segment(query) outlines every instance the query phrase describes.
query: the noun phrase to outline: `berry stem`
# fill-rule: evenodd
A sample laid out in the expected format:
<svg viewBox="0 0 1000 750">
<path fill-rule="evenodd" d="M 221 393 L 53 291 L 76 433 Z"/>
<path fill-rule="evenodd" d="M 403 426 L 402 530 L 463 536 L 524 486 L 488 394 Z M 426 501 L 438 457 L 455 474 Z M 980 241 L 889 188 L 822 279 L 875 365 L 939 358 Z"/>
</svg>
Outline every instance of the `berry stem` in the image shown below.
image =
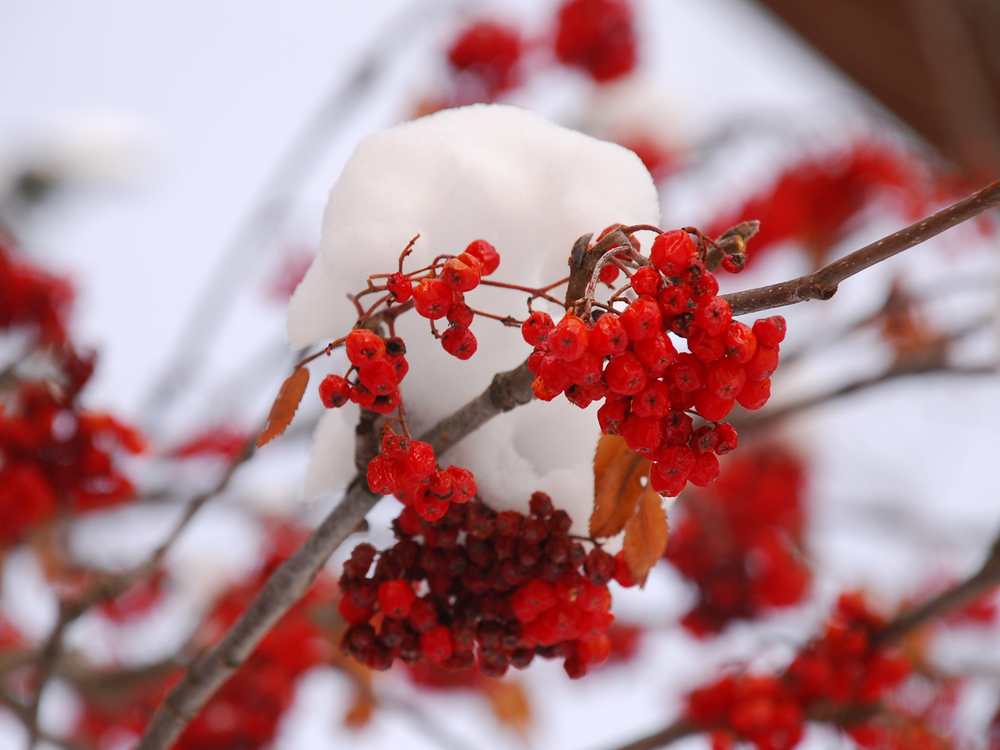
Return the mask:
<svg viewBox="0 0 1000 750">
<path fill-rule="evenodd" d="M 734 316 L 757 312 L 809 300 L 828 300 L 835 294 L 841 282 L 870 267 L 921 243 L 1000 204 L 1000 182 L 994 182 L 969 196 L 905 228 L 868 245 L 810 274 L 777 284 L 725 295 Z"/>
</svg>

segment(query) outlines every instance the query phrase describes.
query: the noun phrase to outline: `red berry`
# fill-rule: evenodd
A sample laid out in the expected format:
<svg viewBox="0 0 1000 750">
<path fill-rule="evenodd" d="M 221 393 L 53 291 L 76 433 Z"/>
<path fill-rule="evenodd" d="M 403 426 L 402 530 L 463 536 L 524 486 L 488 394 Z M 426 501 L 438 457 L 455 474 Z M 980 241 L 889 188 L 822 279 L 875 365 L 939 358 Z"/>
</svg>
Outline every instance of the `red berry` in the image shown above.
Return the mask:
<svg viewBox="0 0 1000 750">
<path fill-rule="evenodd" d="M 716 455 L 723 455 L 733 450 L 737 447 L 738 437 L 736 429 L 730 423 L 720 423 L 714 428 L 717 438 L 717 442 L 715 448 Z"/>
<path fill-rule="evenodd" d="M 380 453 L 369 462 L 367 473 L 367 480 L 369 488 L 374 494 L 389 495 L 395 494 L 398 488 L 399 478 L 399 470 L 397 461 L 385 453 Z"/>
<path fill-rule="evenodd" d="M 696 456 L 694 465 L 688 477 L 688 481 L 699 487 L 705 487 L 712 483 L 719 476 L 720 472 L 719 460 L 716 454 L 712 452 L 706 452 Z"/>
<path fill-rule="evenodd" d="M 395 365 L 387 357 L 383 357 L 358 367 L 358 379 L 368 390 L 377 396 L 390 394 L 398 385 Z"/>
<path fill-rule="evenodd" d="M 475 354 L 478 344 L 475 336 L 469 328 L 453 327 L 449 327 L 442 336 L 441 343 L 445 351 L 461 360 L 467 360 Z"/>
<path fill-rule="evenodd" d="M 727 301 L 721 297 L 709 295 L 700 298 L 695 311 L 695 323 L 712 336 L 720 336 L 725 332 L 732 319 L 731 309 Z"/>
<path fill-rule="evenodd" d="M 769 377 L 761 381 L 748 381 L 744 387 L 736 398 L 738 403 L 745 408 L 749 410 L 755 410 L 764 406 L 770 397 L 770 393 L 771 381 Z"/>
<path fill-rule="evenodd" d="M 466 469 L 455 466 L 450 466 L 445 470 L 452 477 L 452 491 L 451 502 L 456 503 L 463 504 L 468 502 L 477 494 L 478 490 L 473 473 Z"/>
<path fill-rule="evenodd" d="M 345 348 L 347 356 L 352 365 L 359 367 L 379 359 L 385 354 L 386 350 L 385 342 L 375 333 L 366 329 L 358 329 L 350 332 L 345 341 Z"/>
<path fill-rule="evenodd" d="M 496 271 L 500 263 L 500 256 L 494 247 L 489 243 L 482 239 L 471 242 L 466 248 L 465 252 L 477 258 L 480 262 L 482 266 L 481 271 L 482 275 L 490 275 Z"/>
<path fill-rule="evenodd" d="M 703 362 L 708 363 L 713 362 L 724 356 L 726 351 L 724 343 L 721 337 L 713 336 L 709 335 L 707 331 L 703 330 L 698 330 L 688 340 L 688 345 L 690 352 Z"/>
<path fill-rule="evenodd" d="M 683 351 L 677 355 L 665 379 L 678 390 L 688 392 L 697 392 L 703 387 L 705 380 L 705 366 L 693 355 Z"/>
<path fill-rule="evenodd" d="M 776 347 L 784 340 L 786 329 L 786 324 L 785 319 L 781 316 L 773 316 L 768 318 L 756 321 L 753 326 L 753 332 L 756 336 L 761 346 L 768 347 Z"/>
<path fill-rule="evenodd" d="M 414 307 L 421 316 L 432 320 L 436 320 L 445 317 L 454 303 L 454 295 L 451 287 L 443 280 L 439 278 L 424 278 L 413 291 Z"/>
<path fill-rule="evenodd" d="M 580 357 L 564 364 L 566 374 L 573 384 L 592 385 L 601 381 L 604 359 L 588 350 L 583 353 Z"/>
<path fill-rule="evenodd" d="M 644 418 L 633 413 L 628 416 L 618 429 L 630 449 L 647 457 L 652 457 L 659 450 L 663 432 L 660 418 Z"/>
<path fill-rule="evenodd" d="M 663 282 L 661 274 L 651 265 L 641 267 L 634 272 L 631 279 L 631 284 L 633 289 L 638 296 L 647 296 L 656 299 L 660 292 Z"/>
<path fill-rule="evenodd" d="M 389 276 L 386 283 L 387 289 L 393 297 L 393 300 L 398 303 L 403 303 L 409 300 L 412 296 L 413 287 L 411 280 L 401 273 L 397 272 Z"/>
<path fill-rule="evenodd" d="M 615 556 L 615 566 L 614 580 L 618 582 L 622 587 L 627 588 L 635 586 L 636 582 L 629 570 L 625 556 L 624 550 L 620 550 Z"/>
<path fill-rule="evenodd" d="M 658 419 L 667 415 L 671 407 L 668 387 L 662 381 L 653 380 L 640 392 L 632 397 L 632 409 L 634 414 L 639 417 L 654 418 Z"/>
<path fill-rule="evenodd" d="M 416 492 L 413 498 L 413 507 L 416 512 L 427 521 L 434 521 L 440 519 L 446 514 L 450 503 L 448 499 L 443 499 L 434 494 L 428 486 L 422 485 Z"/>
<path fill-rule="evenodd" d="M 488 100 L 517 84 L 516 66 L 521 55 L 521 40 L 517 29 L 490 21 L 480 21 L 464 29 L 456 39 L 448 51 L 448 60 L 456 70 L 473 76 L 481 83 L 483 97 Z"/>
<path fill-rule="evenodd" d="M 382 583 L 379 587 L 377 596 L 380 607 L 386 617 L 398 620 L 408 618 L 416 598 L 411 586 L 404 580 L 396 579 Z"/>
<path fill-rule="evenodd" d="M 644 366 L 634 353 L 625 351 L 612 357 L 604 371 L 604 377 L 610 391 L 618 395 L 629 396 L 638 393 L 645 387 L 647 379 Z"/>
<path fill-rule="evenodd" d="M 465 302 L 457 302 L 452 307 L 447 314 L 446 318 L 450 324 L 462 328 L 469 328 L 474 318 L 474 312 Z"/>
<path fill-rule="evenodd" d="M 554 323 L 551 317 L 548 313 L 540 311 L 533 311 L 521 326 L 522 336 L 527 343 L 532 346 L 537 346 L 546 340 L 548 334 L 554 327 Z"/>
<path fill-rule="evenodd" d="M 453 642 L 450 629 L 443 625 L 435 625 L 420 634 L 420 646 L 421 652 L 426 659 L 433 663 L 439 663 L 451 656 L 453 649 Z"/>
<path fill-rule="evenodd" d="M 330 374 L 320 383 L 319 390 L 319 394 L 323 405 L 327 408 L 337 408 L 342 406 L 349 400 L 350 384 L 345 378 L 337 375 Z"/>
<path fill-rule="evenodd" d="M 750 327 L 740 321 L 731 321 L 723 337 L 727 355 L 741 364 L 747 364 L 756 352 L 757 346 L 757 339 Z"/>
<path fill-rule="evenodd" d="M 558 600 L 553 586 L 538 579 L 533 579 L 515 591 L 511 598 L 511 603 L 515 616 L 520 622 L 527 623 L 536 619 L 539 615 L 557 604 Z"/>
<path fill-rule="evenodd" d="M 761 381 L 770 377 L 778 366 L 779 358 L 779 350 L 777 346 L 772 348 L 761 345 L 759 345 L 754 356 L 745 366 L 747 379 L 751 381 Z"/>
<path fill-rule="evenodd" d="M 349 394 L 349 399 L 363 408 L 371 408 L 375 401 L 376 395 L 370 392 L 364 385 L 360 383 L 351 387 Z"/>
<path fill-rule="evenodd" d="M 714 362 L 708 366 L 706 377 L 706 387 L 715 395 L 721 398 L 737 398 L 743 389 L 747 379 L 744 366 L 727 357 Z"/>
<path fill-rule="evenodd" d="M 563 360 L 570 361 L 579 357 L 587 350 L 589 342 L 589 332 L 584 322 L 578 317 L 572 314 L 567 314 L 546 338 L 552 352 Z"/>
<path fill-rule="evenodd" d="M 628 413 L 629 407 L 629 400 L 626 398 L 620 399 L 612 398 L 608 398 L 604 404 L 598 411 L 598 419 L 602 432 L 607 435 L 619 435 L 618 429 Z"/>
<path fill-rule="evenodd" d="M 581 68 L 598 82 L 609 81 L 627 74 L 636 66 L 636 38 L 631 7 L 623 0 L 570 0 L 561 6 L 558 13 L 555 49 L 557 58 L 565 64 Z"/>
<path fill-rule="evenodd" d="M 660 331 L 654 337 L 634 342 L 634 353 L 638 358 L 648 369 L 651 375 L 658 377 L 664 374 L 677 355 L 677 351 L 669 337 L 666 333 Z"/>
<path fill-rule="evenodd" d="M 735 403 L 735 399 L 722 397 L 718 396 L 707 389 L 699 390 L 695 395 L 695 407 L 699 414 L 706 420 L 712 422 L 718 422 L 725 418 L 729 413 Z"/>
<path fill-rule="evenodd" d="M 590 332 L 589 347 L 592 352 L 601 357 L 618 354 L 626 350 L 629 342 L 626 332 L 617 315 L 613 314 L 604 314 L 599 318 Z"/>
<path fill-rule="evenodd" d="M 424 442 L 413 440 L 410 444 L 410 452 L 399 461 L 399 472 L 402 477 L 413 482 L 421 482 L 435 473 L 436 469 L 436 459 L 432 446 Z"/>
<path fill-rule="evenodd" d="M 463 293 L 476 288 L 480 282 L 480 271 L 478 265 L 474 266 L 468 265 L 457 258 L 452 258 L 446 262 L 440 276 L 453 291 Z"/>
<path fill-rule="evenodd" d="M 665 447 L 661 450 L 651 468 L 650 477 L 650 483 L 654 490 L 664 495 L 675 496 L 683 490 L 689 476 L 695 465 L 695 455 L 687 445 L 674 445 Z"/>
<path fill-rule="evenodd" d="M 654 240 L 650 252 L 650 259 L 653 265 L 666 276 L 671 277 L 678 276 L 687 266 L 690 260 L 696 257 L 698 249 L 695 243 L 687 232 L 683 230 L 672 230 L 659 235 Z"/>
<path fill-rule="evenodd" d="M 685 287 L 681 285 L 668 285 L 658 295 L 657 301 L 662 313 L 666 316 L 674 316 L 686 311 L 691 298 L 689 290 Z"/>
<path fill-rule="evenodd" d="M 616 266 L 612 264 L 608 264 L 603 267 L 600 272 L 599 277 L 600 282 L 610 286 L 616 281 L 620 274 L 620 269 Z"/>
<path fill-rule="evenodd" d="M 640 297 L 629 305 L 619 317 L 619 319 L 627 334 L 632 341 L 638 341 L 654 337 L 660 330 L 662 322 L 662 314 L 657 304 L 652 297 Z"/>
</svg>

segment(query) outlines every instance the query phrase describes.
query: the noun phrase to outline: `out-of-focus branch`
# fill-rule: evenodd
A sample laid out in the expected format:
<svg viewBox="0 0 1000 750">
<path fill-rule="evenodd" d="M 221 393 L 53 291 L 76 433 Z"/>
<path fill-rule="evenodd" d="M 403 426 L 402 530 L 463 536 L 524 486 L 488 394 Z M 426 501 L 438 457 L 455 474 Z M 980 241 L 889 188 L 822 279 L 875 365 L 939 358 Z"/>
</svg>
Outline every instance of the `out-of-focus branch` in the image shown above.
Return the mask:
<svg viewBox="0 0 1000 750">
<path fill-rule="evenodd" d="M 66 630 L 72 623 L 98 602 L 119 596 L 134 584 L 155 572 L 170 549 L 202 506 L 212 498 L 224 491 L 238 468 L 254 454 L 255 441 L 251 439 L 247 443 L 243 451 L 229 466 L 213 487 L 191 499 L 169 535 L 150 555 L 144 562 L 127 572 L 102 577 L 77 599 L 60 601 L 58 621 L 39 652 L 35 682 L 37 686 L 30 702 L 26 707 L 26 724 L 30 734 L 29 747 L 33 747 L 41 737 L 38 726 L 38 711 L 43 691 L 61 655 L 63 638 Z"/>
<path fill-rule="evenodd" d="M 1000 182 L 995 182 L 968 197 L 926 218 L 860 249 L 812 273 L 786 282 L 724 295 L 731 307 L 734 315 L 741 315 L 793 304 L 809 300 L 828 300 L 835 294 L 842 281 L 870 267 L 921 243 L 1000 204 Z"/>
<path fill-rule="evenodd" d="M 369 491 L 363 478 L 356 477 L 342 500 L 295 553 L 276 569 L 238 620 L 215 647 L 194 662 L 181 682 L 173 688 L 148 726 L 135 750 L 166 750 L 177 740 L 186 725 L 193 719 L 212 696 L 252 653 L 264 636 L 307 591 L 329 557 L 358 526 L 380 498 Z M 479 427 L 495 415 L 527 402 L 524 386 L 526 364 L 511 371 L 498 374 L 485 392 L 419 438 L 443 451 Z M 372 423 L 363 421 L 355 448 L 357 464 L 376 452 L 379 435 Z M 458 414 L 466 414 L 465 422 L 457 418 Z"/>
<path fill-rule="evenodd" d="M 340 80 L 291 143 L 267 179 L 247 215 L 243 218 L 186 322 L 177 345 L 143 406 L 143 421 L 148 430 L 154 428 L 172 403 L 189 385 L 233 301 L 240 290 L 253 261 L 280 228 L 292 209 L 295 193 L 319 162 L 317 156 L 362 100 L 379 75 L 403 48 L 401 40 L 412 36 L 416 24 L 431 18 L 449 4 L 445 3 L 423 2 L 409 8 L 378 35 L 355 70 L 344 81 Z"/>
<path fill-rule="evenodd" d="M 916 629 L 971 602 L 991 589 L 1000 584 L 1000 534 L 991 545 L 989 554 L 979 570 L 968 578 L 921 604 L 906 610 L 888 623 L 872 637 L 871 642 L 876 647 L 889 645 Z M 666 746 L 674 741 L 703 730 L 695 727 L 682 718 L 677 720 L 661 730 L 626 745 L 620 746 L 614 750 L 654 750 Z M 846 706 L 831 713 L 828 706 L 820 705 L 805 713 L 808 719 L 847 725 L 867 720 L 879 710 L 879 706 Z"/>
</svg>

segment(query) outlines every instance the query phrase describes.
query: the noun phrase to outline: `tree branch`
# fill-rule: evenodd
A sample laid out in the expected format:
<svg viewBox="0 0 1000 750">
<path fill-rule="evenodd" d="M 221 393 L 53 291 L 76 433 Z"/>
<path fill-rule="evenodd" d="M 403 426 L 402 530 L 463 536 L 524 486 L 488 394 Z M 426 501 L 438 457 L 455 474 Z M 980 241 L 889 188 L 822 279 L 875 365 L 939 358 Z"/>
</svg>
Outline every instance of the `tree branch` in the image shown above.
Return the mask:
<svg viewBox="0 0 1000 750">
<path fill-rule="evenodd" d="M 812 273 L 786 282 L 724 295 L 732 309 L 733 315 L 741 315 L 793 304 L 809 300 L 828 300 L 835 294 L 840 283 L 851 276 L 923 242 L 989 209 L 1000 205 L 1000 182 L 995 182 L 968 197 L 926 218 L 860 249 Z"/>
<path fill-rule="evenodd" d="M 362 477 L 355 477 L 344 498 L 312 533 L 298 550 L 276 569 L 238 620 L 215 647 L 192 663 L 182 681 L 172 689 L 148 726 L 135 750 L 166 750 L 177 740 L 187 724 L 193 719 L 213 695 L 253 652 L 265 635 L 309 589 L 313 581 L 330 556 L 359 525 L 381 497 L 370 493 Z M 526 363 L 513 370 L 496 375 L 486 392 L 418 438 L 444 451 L 496 415 L 529 401 L 524 390 Z M 369 442 L 378 440 L 378 431 L 362 422 L 355 456 L 368 456 L 373 449 Z M 467 421 L 462 422 L 456 417 L 465 413 Z"/>
</svg>

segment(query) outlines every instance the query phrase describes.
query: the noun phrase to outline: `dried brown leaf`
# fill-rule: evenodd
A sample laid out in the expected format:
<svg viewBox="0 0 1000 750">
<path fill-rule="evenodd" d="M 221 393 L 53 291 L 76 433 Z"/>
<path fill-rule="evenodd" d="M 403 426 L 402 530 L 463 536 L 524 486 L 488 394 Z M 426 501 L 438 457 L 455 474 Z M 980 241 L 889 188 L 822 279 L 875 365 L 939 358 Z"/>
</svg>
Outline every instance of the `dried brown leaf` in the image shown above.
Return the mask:
<svg viewBox="0 0 1000 750">
<path fill-rule="evenodd" d="M 662 499 L 651 487 L 647 487 L 639 497 L 637 513 L 625 524 L 624 548 L 625 558 L 632 576 L 639 585 L 643 586 L 649 571 L 663 555 L 666 549 L 669 533 L 666 513 Z"/>
<path fill-rule="evenodd" d="M 522 735 L 526 734 L 531 722 L 531 711 L 529 701 L 520 683 L 509 681 L 490 680 L 484 684 L 484 690 L 491 703 L 494 713 L 500 722 L 512 728 Z"/>
<path fill-rule="evenodd" d="M 591 536 L 595 538 L 609 537 L 620 533 L 634 513 L 638 499 L 644 490 L 641 479 L 649 473 L 650 461 L 630 450 L 622 437 L 601 435 L 594 461 L 595 491 L 594 509 L 589 525 Z"/>
<path fill-rule="evenodd" d="M 282 434 L 291 422 L 296 412 L 309 381 L 309 370 L 303 367 L 295 369 L 291 375 L 285 380 L 272 406 L 266 423 L 257 440 L 257 448 L 261 447 Z"/>
</svg>

